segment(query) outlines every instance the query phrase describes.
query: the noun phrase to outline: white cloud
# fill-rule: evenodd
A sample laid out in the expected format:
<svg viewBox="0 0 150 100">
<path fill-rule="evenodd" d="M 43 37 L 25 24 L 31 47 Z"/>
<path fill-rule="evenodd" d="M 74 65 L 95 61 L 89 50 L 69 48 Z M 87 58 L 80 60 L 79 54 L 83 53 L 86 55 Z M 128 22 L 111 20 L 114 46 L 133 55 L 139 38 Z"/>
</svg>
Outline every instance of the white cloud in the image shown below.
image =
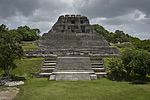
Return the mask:
<svg viewBox="0 0 150 100">
<path fill-rule="evenodd" d="M 91 19 L 92 24 L 94 24 L 98 23 L 102 25 L 107 29 L 110 31 L 111 31 L 115 32 L 113 31 L 120 29 L 118 30 L 122 30 L 129 34 L 133 36 L 140 37 L 142 39 L 150 39 L 150 28 L 148 28 L 150 24 L 149 21 L 150 23 L 150 18 L 146 18 L 146 14 L 143 12 L 137 9 L 135 10 L 134 10 L 127 14 L 123 15 L 110 18 L 103 17 L 99 17 Z"/>
<path fill-rule="evenodd" d="M 118 29 L 122 30 L 134 36 L 137 36 L 143 39 L 145 38 L 145 39 L 149 38 L 150 40 L 150 27 L 149 29 L 150 23 L 150 0 L 15 0 L 11 1 L 7 0 L 1 0 L 0 7 L 0 24 L 5 24 L 12 28 L 19 27 L 17 26 L 24 25 L 29 25 L 29 26 L 38 28 L 43 32 L 48 32 L 53 24 L 56 22 L 59 15 L 70 14 L 77 14 L 86 15 L 90 20 L 92 24 L 100 24 L 107 28 L 108 30 L 113 31 L 114 31 Z"/>
</svg>

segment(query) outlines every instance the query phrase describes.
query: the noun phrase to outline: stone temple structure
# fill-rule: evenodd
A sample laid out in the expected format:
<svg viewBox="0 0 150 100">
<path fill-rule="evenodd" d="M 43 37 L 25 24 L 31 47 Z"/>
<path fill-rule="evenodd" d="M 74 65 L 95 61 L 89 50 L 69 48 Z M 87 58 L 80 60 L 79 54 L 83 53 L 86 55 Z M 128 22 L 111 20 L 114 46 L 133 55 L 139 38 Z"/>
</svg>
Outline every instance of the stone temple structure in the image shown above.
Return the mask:
<svg viewBox="0 0 150 100">
<path fill-rule="evenodd" d="M 118 55 L 119 53 L 117 49 L 109 47 L 109 43 L 105 40 L 103 36 L 96 32 L 90 24 L 89 20 L 86 16 L 76 15 L 63 15 L 59 17 L 57 21 L 52 28 L 48 33 L 43 34 L 42 38 L 39 42 L 38 44 L 41 49 L 41 54 L 45 56 L 45 60 L 43 62 L 43 66 L 42 64 L 40 75 L 49 77 L 50 80 L 91 80 L 96 79 L 100 77 L 104 77 L 106 75 L 104 66 L 103 65 L 103 57 L 107 56 L 111 56 Z"/>
</svg>

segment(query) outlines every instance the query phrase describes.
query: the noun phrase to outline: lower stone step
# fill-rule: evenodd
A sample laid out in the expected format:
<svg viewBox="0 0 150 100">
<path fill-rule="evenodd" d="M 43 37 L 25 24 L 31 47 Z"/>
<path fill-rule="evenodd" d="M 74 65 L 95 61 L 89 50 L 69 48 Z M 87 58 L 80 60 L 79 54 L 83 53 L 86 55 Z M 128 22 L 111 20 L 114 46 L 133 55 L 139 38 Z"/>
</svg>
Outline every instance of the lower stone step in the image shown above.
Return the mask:
<svg viewBox="0 0 150 100">
<path fill-rule="evenodd" d="M 56 75 L 50 75 L 49 80 L 56 80 Z"/>
<path fill-rule="evenodd" d="M 56 63 L 46 63 L 42 64 L 47 66 L 48 65 L 56 65 Z"/>
<path fill-rule="evenodd" d="M 104 72 L 99 72 L 94 74 L 98 75 L 106 75 L 108 73 Z"/>
<path fill-rule="evenodd" d="M 107 73 L 105 72 L 98 72 L 94 74 L 98 75 L 97 76 L 97 78 L 100 78 L 108 76 L 107 75 Z"/>
<path fill-rule="evenodd" d="M 41 68 L 41 70 L 54 70 L 56 68 Z"/>
<path fill-rule="evenodd" d="M 97 79 L 97 75 L 93 74 L 91 75 L 90 76 L 91 81 L 92 80 L 96 80 Z"/>
<path fill-rule="evenodd" d="M 73 72 L 74 71 L 70 72 L 72 71 L 68 72 L 70 71 L 66 72 L 60 71 L 62 72 L 51 72 L 54 74 L 93 74 L 95 72 L 83 72 L 81 71 L 77 72 L 75 71 Z"/>
<path fill-rule="evenodd" d="M 68 80 L 72 81 L 83 80 L 91 80 L 90 75 L 87 73 L 59 73 L 58 75 L 57 73 L 55 79 L 56 81 L 61 80 Z"/>
<path fill-rule="evenodd" d="M 51 74 L 52 76 L 52 73 L 39 73 L 39 76 L 42 77 L 50 77 Z"/>
<path fill-rule="evenodd" d="M 38 75 L 51 75 L 53 73 L 41 73 Z"/>
<path fill-rule="evenodd" d="M 105 70 L 105 68 L 91 68 L 94 70 Z"/>
<path fill-rule="evenodd" d="M 56 61 L 49 61 L 45 60 L 44 63 L 56 63 Z"/>
<path fill-rule="evenodd" d="M 42 68 L 55 68 L 57 66 L 42 66 Z"/>
<path fill-rule="evenodd" d="M 102 65 L 92 65 L 92 68 L 104 68 L 104 66 Z"/>
<path fill-rule="evenodd" d="M 105 72 L 105 68 L 91 68 L 96 72 Z"/>
<path fill-rule="evenodd" d="M 103 65 L 103 63 L 91 63 L 91 65 Z"/>
</svg>

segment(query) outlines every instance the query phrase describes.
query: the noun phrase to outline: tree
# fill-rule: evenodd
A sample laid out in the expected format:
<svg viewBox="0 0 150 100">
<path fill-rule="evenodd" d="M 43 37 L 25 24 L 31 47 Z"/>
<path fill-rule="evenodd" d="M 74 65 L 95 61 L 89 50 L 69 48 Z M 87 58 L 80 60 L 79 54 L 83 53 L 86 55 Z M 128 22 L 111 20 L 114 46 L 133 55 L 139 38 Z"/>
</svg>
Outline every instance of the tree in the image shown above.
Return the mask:
<svg viewBox="0 0 150 100">
<path fill-rule="evenodd" d="M 23 53 L 23 51 L 20 45 L 20 40 L 15 35 L 11 34 L 11 30 L 10 32 L 7 27 L 5 27 L 7 26 L 2 24 L 0 27 L 0 67 L 4 72 L 5 78 L 6 76 L 9 80 L 10 78 L 10 70 L 16 67 L 16 64 L 14 62 L 16 59 L 20 59 L 22 57 Z"/>
<path fill-rule="evenodd" d="M 148 63 L 149 64 L 150 57 L 150 53 L 146 51 L 142 50 L 138 50 L 132 49 L 134 50 L 130 49 L 127 49 L 122 53 L 121 58 L 122 59 L 124 66 L 125 64 L 125 68 L 127 72 L 127 76 L 130 77 L 134 77 L 143 78 L 147 76 L 145 75 L 148 75 L 150 65 L 149 67 Z"/>
<path fill-rule="evenodd" d="M 150 51 L 150 40 L 135 40 L 131 42 L 133 43 L 133 44 L 136 49 L 140 49 L 147 50 L 149 53 Z"/>
<path fill-rule="evenodd" d="M 21 40 L 24 41 L 33 41 L 38 39 L 39 37 L 40 30 L 36 28 L 34 29 L 30 29 L 30 27 L 26 26 L 21 26 L 17 28 L 16 31 L 21 37 Z"/>
</svg>

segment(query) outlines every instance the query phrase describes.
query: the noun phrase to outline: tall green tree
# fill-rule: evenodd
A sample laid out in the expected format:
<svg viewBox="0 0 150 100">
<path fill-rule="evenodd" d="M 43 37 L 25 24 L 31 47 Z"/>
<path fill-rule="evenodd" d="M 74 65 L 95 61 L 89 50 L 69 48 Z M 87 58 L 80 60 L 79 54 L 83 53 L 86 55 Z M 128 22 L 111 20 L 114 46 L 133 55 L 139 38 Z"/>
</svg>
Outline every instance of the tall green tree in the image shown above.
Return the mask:
<svg viewBox="0 0 150 100">
<path fill-rule="evenodd" d="M 129 35 L 124 33 L 123 31 L 117 30 L 116 30 L 113 37 L 115 40 L 113 41 L 117 43 L 118 42 L 122 43 L 125 42 L 129 42 L 130 40 L 130 36 Z"/>
<path fill-rule="evenodd" d="M 16 31 L 17 33 L 18 31 L 18 35 L 20 35 L 21 40 L 24 41 L 33 41 L 38 39 L 39 37 L 40 30 L 36 28 L 34 29 L 29 28 L 31 27 L 25 26 L 21 26 L 17 28 Z"/>
<path fill-rule="evenodd" d="M 7 27 L 5 27 L 7 26 L 2 24 L 0 27 L 0 67 L 4 72 L 4 74 L 9 80 L 10 76 L 10 70 L 16 67 L 17 67 L 15 63 L 13 62 L 17 59 L 20 59 L 22 57 L 23 53 L 23 51 L 20 44 L 20 39 L 13 34 L 11 32 L 13 31 L 9 31 Z"/>
<path fill-rule="evenodd" d="M 126 66 L 124 66 L 127 72 L 127 76 L 130 77 L 142 77 L 140 78 L 146 77 L 147 74 L 148 76 L 149 70 L 150 65 L 149 67 L 150 55 L 150 53 L 144 50 L 127 49 L 122 53 L 121 58 L 123 62 L 123 64 Z"/>
</svg>

